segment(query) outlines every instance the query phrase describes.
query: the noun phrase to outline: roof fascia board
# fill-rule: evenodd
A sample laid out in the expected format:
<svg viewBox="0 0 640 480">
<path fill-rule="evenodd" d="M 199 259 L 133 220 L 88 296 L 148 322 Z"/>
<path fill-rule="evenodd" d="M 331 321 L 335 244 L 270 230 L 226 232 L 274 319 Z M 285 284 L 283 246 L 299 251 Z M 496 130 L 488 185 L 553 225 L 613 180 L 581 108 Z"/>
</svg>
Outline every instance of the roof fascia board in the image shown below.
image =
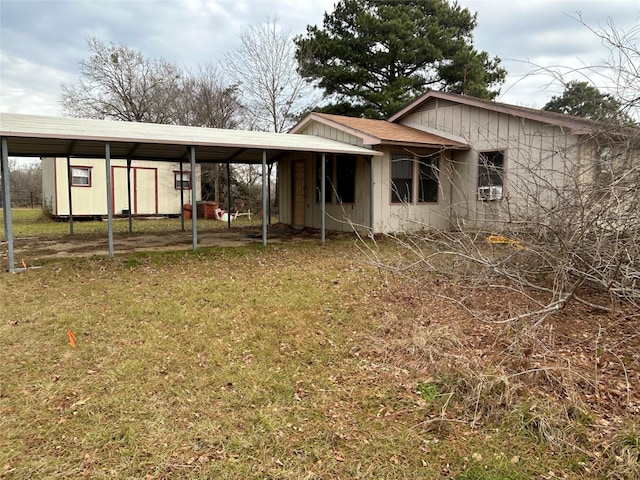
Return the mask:
<svg viewBox="0 0 640 480">
<path fill-rule="evenodd" d="M 468 150 L 471 148 L 466 145 L 459 146 L 443 144 L 431 143 L 428 144 L 424 143 L 404 142 L 400 141 L 393 141 L 385 141 L 383 145 L 394 146 L 402 146 L 416 148 L 430 148 L 442 150 Z"/>
</svg>

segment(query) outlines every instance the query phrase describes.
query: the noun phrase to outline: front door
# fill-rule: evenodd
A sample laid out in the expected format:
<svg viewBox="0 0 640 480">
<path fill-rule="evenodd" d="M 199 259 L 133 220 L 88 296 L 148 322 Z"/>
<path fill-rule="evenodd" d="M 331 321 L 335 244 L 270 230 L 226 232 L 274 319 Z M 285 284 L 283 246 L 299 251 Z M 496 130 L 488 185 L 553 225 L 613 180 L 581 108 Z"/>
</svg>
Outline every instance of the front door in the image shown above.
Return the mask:
<svg viewBox="0 0 640 480">
<path fill-rule="evenodd" d="M 293 225 L 298 226 L 304 226 L 305 222 L 305 165 L 304 161 L 295 161 L 293 165 L 293 170 L 294 174 L 293 179 Z"/>
</svg>

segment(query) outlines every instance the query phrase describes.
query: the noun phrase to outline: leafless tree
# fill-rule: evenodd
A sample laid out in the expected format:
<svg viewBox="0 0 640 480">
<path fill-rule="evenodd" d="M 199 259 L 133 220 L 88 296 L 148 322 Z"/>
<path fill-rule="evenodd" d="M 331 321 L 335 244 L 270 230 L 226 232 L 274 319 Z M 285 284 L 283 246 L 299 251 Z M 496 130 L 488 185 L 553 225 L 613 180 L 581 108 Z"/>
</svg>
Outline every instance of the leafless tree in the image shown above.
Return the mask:
<svg viewBox="0 0 640 480">
<path fill-rule="evenodd" d="M 234 129 L 240 125 L 244 111 L 240 101 L 237 87 L 233 85 L 226 85 L 219 70 L 212 63 L 204 63 L 197 72 L 184 74 L 180 87 L 180 99 L 177 108 L 176 123 L 187 125 L 213 128 Z"/>
<path fill-rule="evenodd" d="M 12 205 L 20 207 L 33 207 L 42 205 L 42 170 L 40 162 L 21 163 L 11 158 L 9 160 L 9 172 L 10 170 L 9 180 L 11 195 L 11 201 Z"/>
<path fill-rule="evenodd" d="M 240 125 L 244 111 L 240 101 L 236 85 L 226 85 L 219 71 L 213 63 L 205 63 L 199 67 L 198 72 L 185 74 L 180 88 L 180 100 L 176 108 L 176 123 L 187 125 L 213 128 L 234 129 Z M 226 166 L 219 164 L 204 164 L 202 168 L 203 194 L 205 199 L 211 199 L 219 203 L 228 196 L 226 179 L 227 175 Z M 236 176 L 235 167 L 229 167 L 232 178 Z"/>
<path fill-rule="evenodd" d="M 297 72 L 297 62 L 295 58 L 295 47 L 291 33 L 280 28 L 276 19 L 269 19 L 264 23 L 252 26 L 242 31 L 237 49 L 226 56 L 226 67 L 234 82 L 238 86 L 247 109 L 249 129 L 279 132 L 283 132 L 292 126 L 299 115 L 315 103 L 315 99 L 313 86 L 303 79 Z"/>
<path fill-rule="evenodd" d="M 526 150 L 528 137 L 529 155 L 510 157 L 505 196 L 494 201 L 476 202 L 459 172 L 468 166 L 453 163 L 437 172 L 442 180 L 447 179 L 457 190 L 454 195 L 467 210 L 452 219 L 452 230 L 434 231 L 423 225 L 422 233 L 395 237 L 404 252 L 395 263 L 379 257 L 374 249 L 366 249 L 372 258 L 382 266 L 397 272 L 410 272 L 408 280 L 420 282 L 422 290 L 433 284 L 433 277 L 452 278 L 466 295 L 449 296 L 478 320 L 504 323 L 527 321 L 537 325 L 572 302 L 578 302 L 598 310 L 608 310 L 618 302 L 629 302 L 640 307 L 640 147 L 640 131 L 638 127 L 592 121 L 589 135 L 581 135 L 579 142 L 541 148 L 540 136 L 523 133 L 510 151 Z M 640 29 L 632 35 L 620 34 L 610 25 L 610 31 L 597 34 L 610 49 L 609 64 L 610 79 L 616 80 L 620 103 L 627 106 L 628 113 L 639 106 L 638 93 L 640 60 L 635 39 Z M 509 292 L 511 298 L 519 299 L 515 303 L 494 305 L 501 292 Z M 577 162 L 576 150 L 592 161 Z M 442 289 L 433 288 L 433 294 L 446 296 Z M 605 75 L 599 67 L 595 75 Z"/>
<path fill-rule="evenodd" d="M 65 114 L 77 117 L 158 123 L 175 123 L 176 103 L 179 95 L 182 72 L 174 65 L 162 59 L 152 60 L 145 57 L 140 53 L 128 47 L 111 43 L 107 45 L 95 37 L 87 40 L 90 57 L 79 62 L 80 78 L 74 85 L 62 84 L 61 101 Z"/>
<path fill-rule="evenodd" d="M 80 80 L 74 85 L 62 85 L 61 102 L 66 114 L 79 117 L 184 125 L 215 128 L 237 128 L 241 122 L 243 111 L 236 87 L 225 84 L 219 71 L 211 63 L 202 65 L 195 73 L 180 70 L 177 66 L 163 60 L 148 59 L 141 53 L 122 45 L 106 44 L 95 38 L 88 40 L 89 58 L 80 62 Z M 222 165 L 210 164 L 202 166 L 203 196 L 220 201 L 226 190 L 226 169 Z"/>
</svg>

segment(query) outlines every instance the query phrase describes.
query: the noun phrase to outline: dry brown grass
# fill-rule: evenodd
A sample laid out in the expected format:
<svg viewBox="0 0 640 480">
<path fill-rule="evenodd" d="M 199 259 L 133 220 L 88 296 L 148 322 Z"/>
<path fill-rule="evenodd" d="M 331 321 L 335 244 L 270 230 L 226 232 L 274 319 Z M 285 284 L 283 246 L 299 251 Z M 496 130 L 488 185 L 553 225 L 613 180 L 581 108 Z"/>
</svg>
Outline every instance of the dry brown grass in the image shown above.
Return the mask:
<svg viewBox="0 0 640 480">
<path fill-rule="evenodd" d="M 428 289 L 420 289 L 393 275 L 385 277 L 365 262 L 349 239 L 331 241 L 327 246 L 311 243 L 122 256 L 111 261 L 100 257 L 45 262 L 41 269 L 0 277 L 0 336 L 3 344 L 0 353 L 0 475 L 4 478 L 389 478 L 511 479 L 596 476 L 622 478 L 635 467 L 630 432 L 637 432 L 638 340 L 628 333 L 637 327 L 638 317 L 597 317 L 603 328 L 592 328 L 594 318 L 578 310 L 535 331 L 480 323 L 433 291 L 441 288 L 455 294 L 456 284 L 434 279 Z M 68 345 L 67 330 L 76 334 L 77 348 Z"/>
</svg>

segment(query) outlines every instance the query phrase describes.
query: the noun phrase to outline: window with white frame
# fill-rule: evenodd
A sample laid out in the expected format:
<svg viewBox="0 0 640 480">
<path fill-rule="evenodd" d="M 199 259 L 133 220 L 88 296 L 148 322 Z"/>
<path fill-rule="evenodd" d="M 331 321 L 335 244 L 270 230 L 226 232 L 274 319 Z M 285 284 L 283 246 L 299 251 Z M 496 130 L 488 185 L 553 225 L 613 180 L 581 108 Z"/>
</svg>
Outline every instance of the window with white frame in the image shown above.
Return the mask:
<svg viewBox="0 0 640 480">
<path fill-rule="evenodd" d="M 174 174 L 174 188 L 177 190 L 187 190 L 191 189 L 191 172 L 183 172 L 175 171 Z"/>
<path fill-rule="evenodd" d="M 91 167 L 72 167 L 71 172 L 71 186 L 90 187 L 91 185 Z"/>
<path fill-rule="evenodd" d="M 501 150 L 489 151 L 479 153 L 478 186 L 478 200 L 485 201 L 500 200 L 503 194 L 504 180 L 504 165 L 505 153 Z"/>
</svg>

